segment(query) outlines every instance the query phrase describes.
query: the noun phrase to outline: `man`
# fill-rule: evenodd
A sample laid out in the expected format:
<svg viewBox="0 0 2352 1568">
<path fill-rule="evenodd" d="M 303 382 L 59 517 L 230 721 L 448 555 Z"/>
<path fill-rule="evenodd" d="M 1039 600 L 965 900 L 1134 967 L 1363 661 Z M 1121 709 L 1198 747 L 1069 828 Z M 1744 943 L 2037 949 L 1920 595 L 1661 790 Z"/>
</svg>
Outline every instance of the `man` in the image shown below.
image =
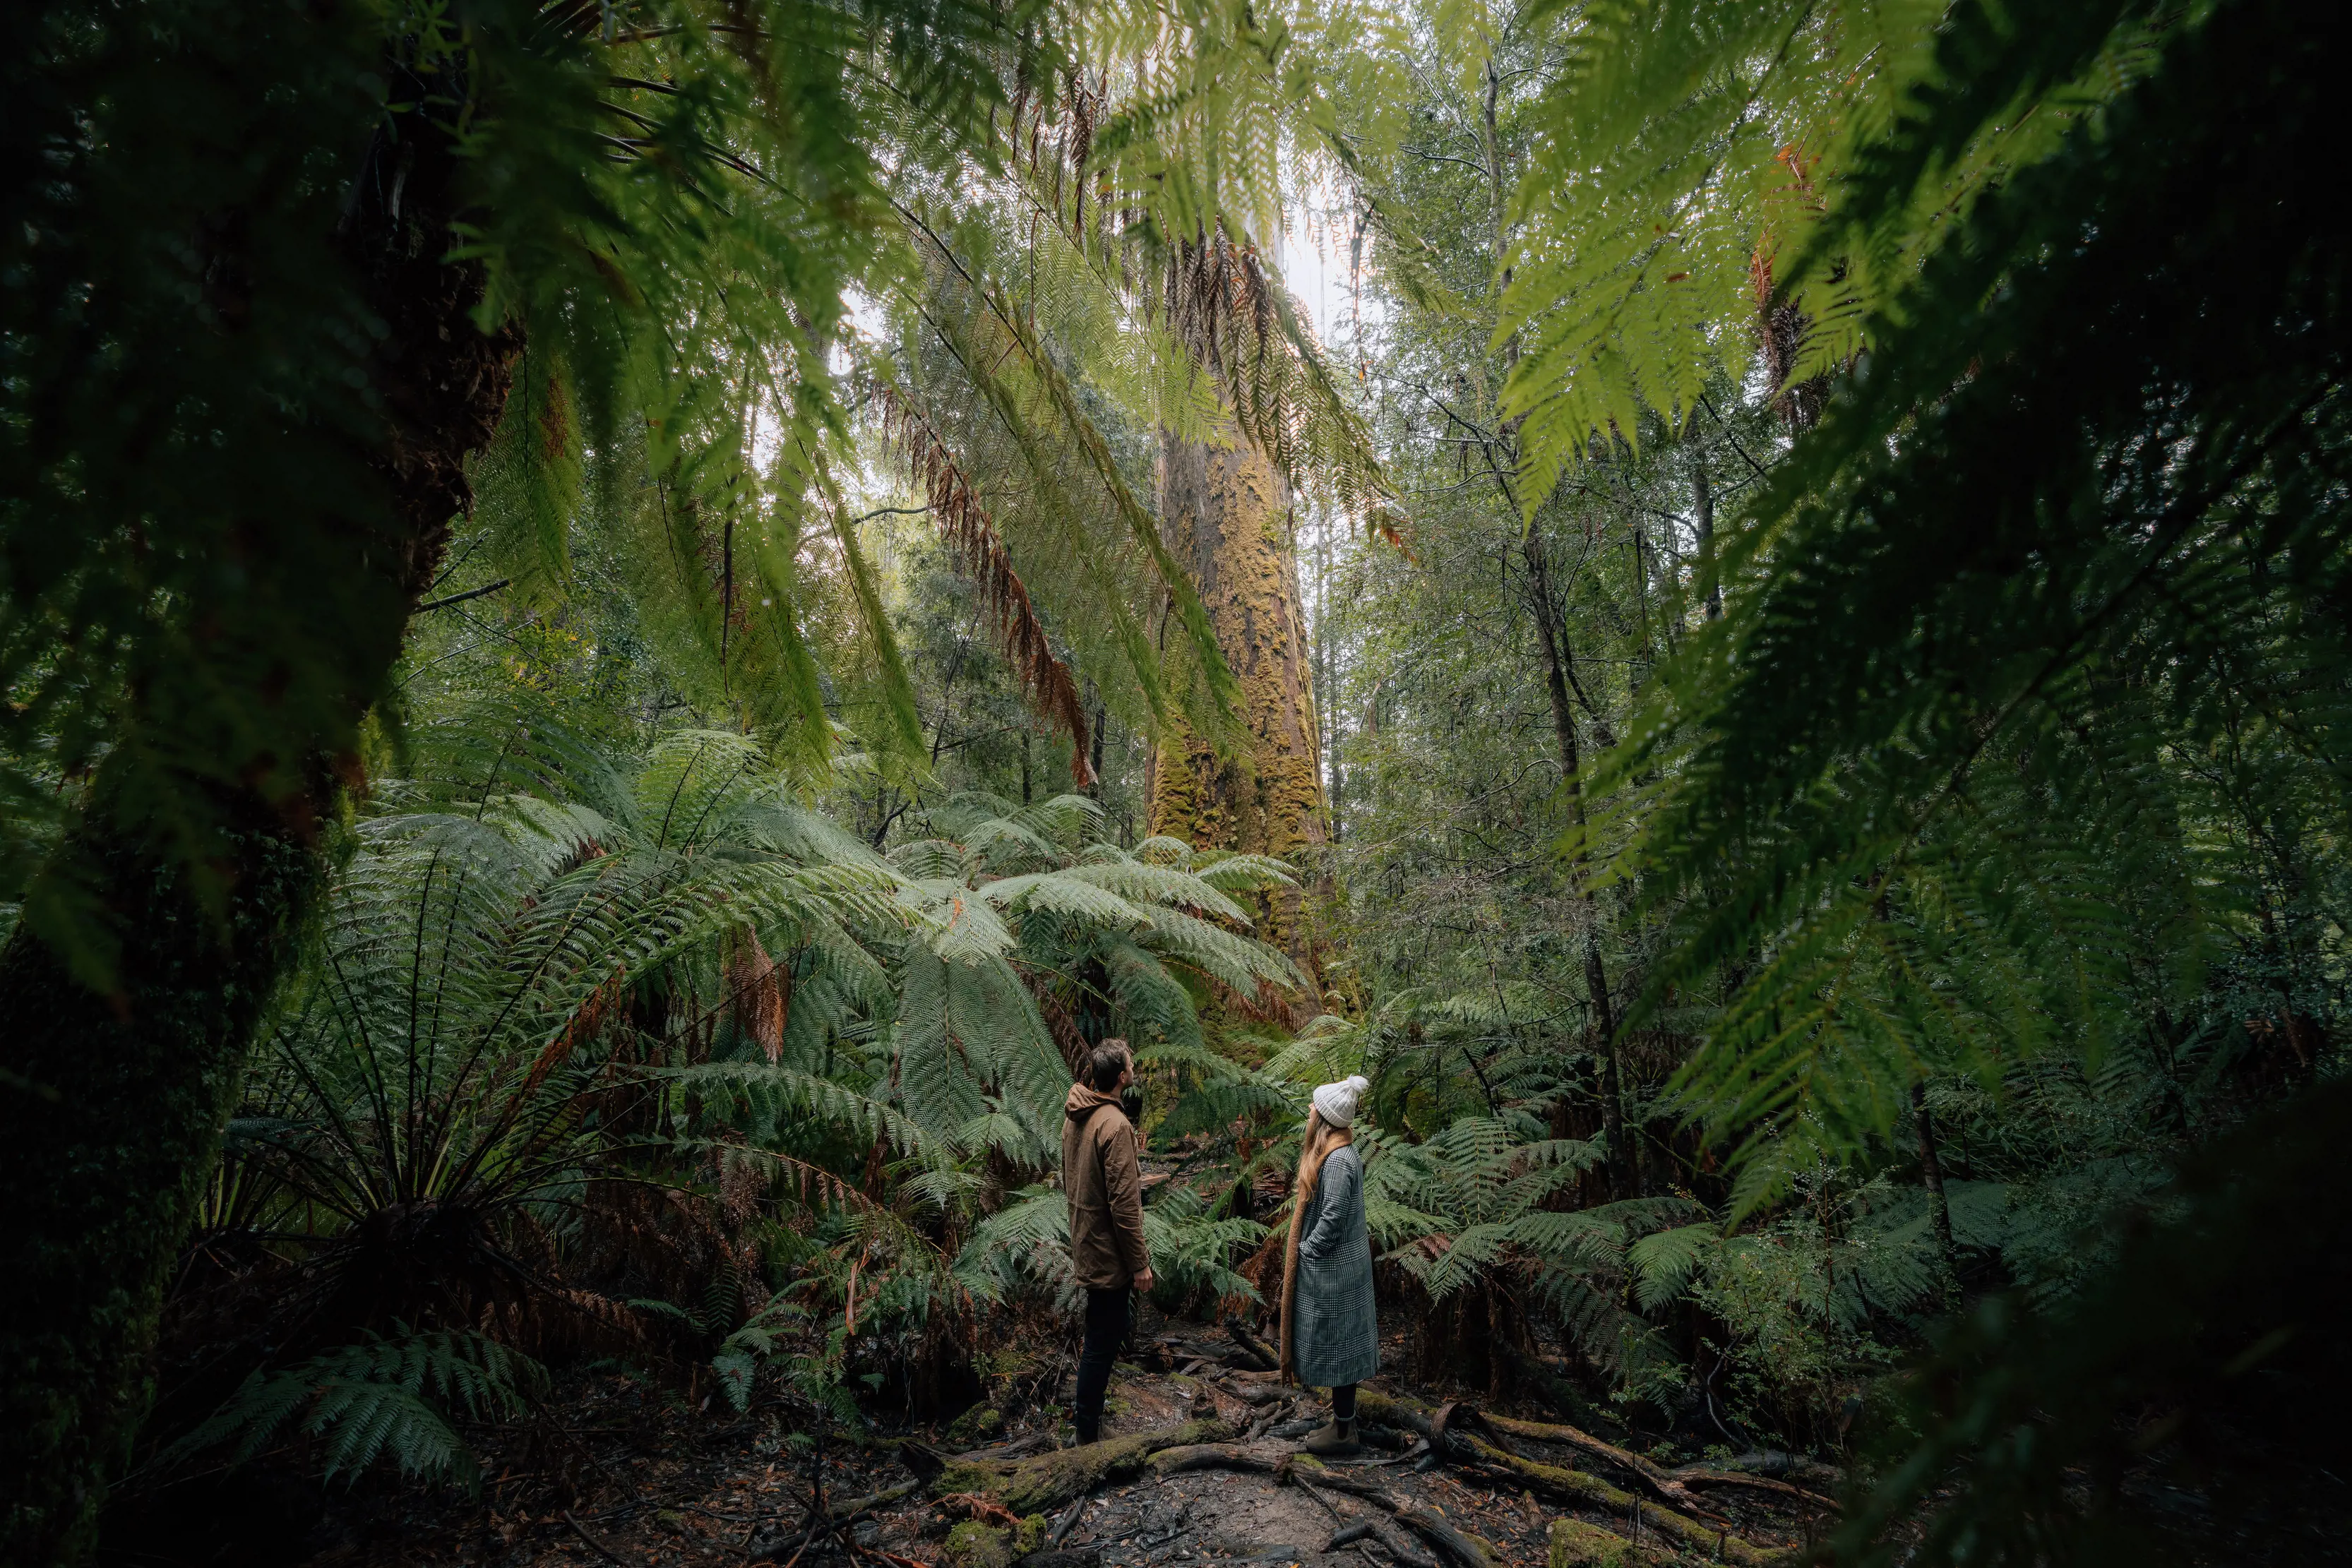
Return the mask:
<svg viewBox="0 0 2352 1568">
<path fill-rule="evenodd" d="M 1077 1370 L 1075 1416 L 1077 1442 L 1097 1442 L 1105 1397 L 1115 1357 L 1127 1334 L 1130 1289 L 1149 1293 L 1155 1286 L 1144 1239 L 1137 1134 L 1121 1103 L 1120 1093 L 1133 1080 L 1132 1057 L 1126 1041 L 1107 1040 L 1090 1052 L 1084 1074 L 1067 1093 L 1063 1137 L 1063 1184 L 1069 1210 L 1070 1251 L 1077 1278 L 1087 1290 L 1084 1342 Z"/>
</svg>

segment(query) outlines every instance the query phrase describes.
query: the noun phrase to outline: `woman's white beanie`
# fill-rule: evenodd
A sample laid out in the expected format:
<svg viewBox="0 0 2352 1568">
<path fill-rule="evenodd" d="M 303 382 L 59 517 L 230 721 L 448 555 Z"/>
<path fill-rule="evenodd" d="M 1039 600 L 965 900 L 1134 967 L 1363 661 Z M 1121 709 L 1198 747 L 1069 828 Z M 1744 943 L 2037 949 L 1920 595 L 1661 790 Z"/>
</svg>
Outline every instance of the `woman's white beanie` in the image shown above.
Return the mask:
<svg viewBox="0 0 2352 1568">
<path fill-rule="evenodd" d="M 1346 1129 L 1351 1125 L 1361 1096 L 1370 1087 L 1369 1080 L 1359 1074 L 1337 1082 L 1322 1084 L 1312 1092 L 1313 1104 L 1326 1124 L 1336 1128 Z"/>
</svg>

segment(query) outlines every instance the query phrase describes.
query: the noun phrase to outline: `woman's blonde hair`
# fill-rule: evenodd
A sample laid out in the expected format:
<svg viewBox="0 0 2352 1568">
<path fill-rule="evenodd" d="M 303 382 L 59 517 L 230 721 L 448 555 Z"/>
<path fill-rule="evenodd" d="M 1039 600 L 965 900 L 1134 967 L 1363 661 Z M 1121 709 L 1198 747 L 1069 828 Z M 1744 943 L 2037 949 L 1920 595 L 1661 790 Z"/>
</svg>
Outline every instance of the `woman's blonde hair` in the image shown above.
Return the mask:
<svg viewBox="0 0 2352 1568">
<path fill-rule="evenodd" d="M 1349 1129 L 1336 1128 L 1325 1122 L 1318 1109 L 1311 1109 L 1294 1179 L 1293 1232 L 1297 1232 L 1299 1216 L 1315 1189 L 1322 1165 L 1332 1150 L 1352 1143 L 1352 1133 Z"/>
</svg>

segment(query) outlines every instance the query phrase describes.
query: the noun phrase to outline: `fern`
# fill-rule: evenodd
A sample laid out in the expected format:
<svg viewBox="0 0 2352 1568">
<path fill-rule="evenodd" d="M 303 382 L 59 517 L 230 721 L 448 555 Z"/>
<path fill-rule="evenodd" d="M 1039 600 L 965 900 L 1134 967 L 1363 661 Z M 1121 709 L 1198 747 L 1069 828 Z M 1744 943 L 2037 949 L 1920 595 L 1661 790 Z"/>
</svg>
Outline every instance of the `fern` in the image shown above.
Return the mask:
<svg viewBox="0 0 2352 1568">
<path fill-rule="evenodd" d="M 536 1362 L 476 1333 L 410 1332 L 404 1328 L 393 1338 L 368 1338 L 277 1372 L 257 1371 L 223 1405 L 159 1458 L 167 1465 L 230 1444 L 230 1464 L 245 1464 L 289 1430 L 320 1442 L 327 1479 L 341 1474 L 353 1478 L 381 1459 L 394 1463 L 404 1478 L 457 1480 L 470 1488 L 478 1485 L 478 1464 L 452 1421 L 494 1422 L 517 1417 L 546 1380 Z"/>
</svg>

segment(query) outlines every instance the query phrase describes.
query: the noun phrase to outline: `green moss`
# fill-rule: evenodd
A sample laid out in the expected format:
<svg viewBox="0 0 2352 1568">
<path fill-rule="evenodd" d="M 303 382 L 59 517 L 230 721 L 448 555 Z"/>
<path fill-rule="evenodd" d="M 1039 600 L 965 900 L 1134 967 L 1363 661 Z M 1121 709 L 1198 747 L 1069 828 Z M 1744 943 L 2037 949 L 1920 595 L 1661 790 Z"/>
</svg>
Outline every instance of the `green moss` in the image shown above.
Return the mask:
<svg viewBox="0 0 2352 1568">
<path fill-rule="evenodd" d="M 961 1451 L 982 1447 L 1002 1435 L 1004 1425 L 1002 1414 L 991 1406 L 981 1404 L 973 1406 L 956 1418 L 941 1435 L 941 1443 L 951 1451 Z"/>
<path fill-rule="evenodd" d="M 955 1525 L 949 1533 L 940 1553 L 942 1568 L 1009 1568 L 1018 1554 L 1013 1550 L 1013 1531 L 1006 1528 L 991 1526 L 975 1521 Z"/>
<path fill-rule="evenodd" d="M 1049 1521 L 1044 1514 L 1032 1514 L 1022 1519 L 1019 1528 L 1014 1533 L 1015 1545 L 1020 1555 L 1024 1556 L 1043 1549 L 1045 1544 Z"/>
<path fill-rule="evenodd" d="M 1570 1517 L 1557 1520 L 1550 1526 L 1549 1568 L 1630 1568 L 1633 1562 L 1631 1542 L 1609 1531 Z"/>
<path fill-rule="evenodd" d="M 958 1525 L 950 1531 L 940 1552 L 941 1568 L 1006 1568 L 1045 1545 L 1049 1521 L 1042 1513 L 1024 1517 L 1015 1527 L 994 1526 L 973 1520 Z"/>
</svg>

